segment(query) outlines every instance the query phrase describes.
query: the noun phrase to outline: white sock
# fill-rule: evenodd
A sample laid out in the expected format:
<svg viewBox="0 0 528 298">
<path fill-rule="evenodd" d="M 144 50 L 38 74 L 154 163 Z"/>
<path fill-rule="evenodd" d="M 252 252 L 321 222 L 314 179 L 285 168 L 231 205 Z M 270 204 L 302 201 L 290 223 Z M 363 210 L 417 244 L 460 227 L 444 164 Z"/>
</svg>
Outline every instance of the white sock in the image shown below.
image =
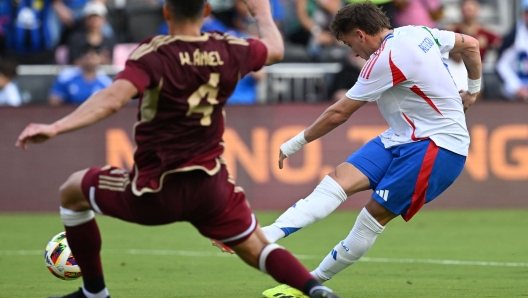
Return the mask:
<svg viewBox="0 0 528 298">
<path fill-rule="evenodd" d="M 371 247 L 379 234 L 383 231 L 385 227 L 379 224 L 376 219 L 373 218 L 365 208 L 363 208 L 358 216 L 355 224 L 347 238 L 337 244 L 331 252 L 312 273 L 321 283 L 330 279 L 338 273 L 353 264 L 363 256 Z"/>
<path fill-rule="evenodd" d="M 109 291 L 105 288 L 99 292 L 97 293 L 91 293 L 86 290 L 83 285 L 82 290 L 84 295 L 88 298 L 105 298 L 109 297 Z"/>
<path fill-rule="evenodd" d="M 69 209 L 65 208 L 61 206 L 60 209 L 60 216 L 64 225 L 70 227 L 78 226 L 91 220 L 95 217 L 94 213 L 92 210 L 80 211 L 73 211 Z"/>
<path fill-rule="evenodd" d="M 310 195 L 304 199 L 300 200 L 285 212 L 270 226 L 262 228 L 267 240 L 273 243 L 304 227 L 308 226 L 324 218 L 334 211 L 339 205 L 347 199 L 347 195 L 340 185 L 329 176 L 325 177 Z"/>
</svg>

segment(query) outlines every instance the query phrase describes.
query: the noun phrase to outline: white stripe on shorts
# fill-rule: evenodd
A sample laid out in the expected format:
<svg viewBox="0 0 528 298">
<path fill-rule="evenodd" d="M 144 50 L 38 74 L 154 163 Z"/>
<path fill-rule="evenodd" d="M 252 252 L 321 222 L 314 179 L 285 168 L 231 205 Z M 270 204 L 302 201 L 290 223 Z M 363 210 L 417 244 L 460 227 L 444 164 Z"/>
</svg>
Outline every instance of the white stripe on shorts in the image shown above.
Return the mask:
<svg viewBox="0 0 528 298">
<path fill-rule="evenodd" d="M 103 214 L 95 201 L 95 192 L 96 188 L 92 186 L 93 187 L 90 187 L 89 199 L 91 203 L 92 207 L 97 213 L 102 214 Z"/>
<path fill-rule="evenodd" d="M 219 241 L 223 243 L 230 242 L 240 239 L 248 235 L 255 229 L 256 223 L 256 219 L 254 214 L 252 214 L 252 222 L 250 226 L 247 230 L 240 234 L 236 236 L 225 239 L 219 240 Z"/>
</svg>

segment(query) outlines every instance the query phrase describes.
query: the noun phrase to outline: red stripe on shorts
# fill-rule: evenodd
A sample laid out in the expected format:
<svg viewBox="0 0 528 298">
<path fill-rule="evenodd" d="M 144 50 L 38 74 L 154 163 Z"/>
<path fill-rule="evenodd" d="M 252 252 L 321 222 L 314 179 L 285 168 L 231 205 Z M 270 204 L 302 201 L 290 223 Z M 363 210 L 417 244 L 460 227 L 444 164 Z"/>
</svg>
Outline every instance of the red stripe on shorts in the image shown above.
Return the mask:
<svg viewBox="0 0 528 298">
<path fill-rule="evenodd" d="M 409 221 L 422 207 L 425 203 L 426 195 L 426 191 L 428 187 L 428 183 L 437 154 L 438 154 L 439 148 L 432 140 L 430 143 L 425 154 L 420 170 L 412 197 L 412 201 L 410 206 L 407 212 L 403 217 L 405 221 Z"/>
</svg>

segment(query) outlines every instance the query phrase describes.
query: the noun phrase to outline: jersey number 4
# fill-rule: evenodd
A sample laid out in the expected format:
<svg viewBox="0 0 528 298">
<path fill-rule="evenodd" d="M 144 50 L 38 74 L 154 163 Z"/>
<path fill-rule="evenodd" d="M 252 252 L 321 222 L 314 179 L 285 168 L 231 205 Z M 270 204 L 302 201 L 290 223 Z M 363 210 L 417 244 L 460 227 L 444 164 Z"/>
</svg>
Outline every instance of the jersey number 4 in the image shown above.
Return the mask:
<svg viewBox="0 0 528 298">
<path fill-rule="evenodd" d="M 208 83 L 203 84 L 188 98 L 189 108 L 186 114 L 186 117 L 196 113 L 204 115 L 199 122 L 203 126 L 207 126 L 211 125 L 211 114 L 213 113 L 214 105 L 217 105 L 219 103 L 217 99 L 218 94 L 219 90 L 218 86 L 220 78 L 220 73 L 211 73 Z M 200 104 L 204 97 L 208 98 L 207 99 L 207 104 Z"/>
</svg>

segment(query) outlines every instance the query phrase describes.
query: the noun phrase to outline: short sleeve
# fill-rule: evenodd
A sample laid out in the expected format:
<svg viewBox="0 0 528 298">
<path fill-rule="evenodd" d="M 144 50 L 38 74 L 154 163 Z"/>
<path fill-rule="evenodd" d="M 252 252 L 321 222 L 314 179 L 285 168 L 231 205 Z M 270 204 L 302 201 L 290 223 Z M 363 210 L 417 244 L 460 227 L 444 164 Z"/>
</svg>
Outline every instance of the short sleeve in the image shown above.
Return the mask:
<svg viewBox="0 0 528 298">
<path fill-rule="evenodd" d="M 455 33 L 451 31 L 442 30 L 429 28 L 427 27 L 422 27 L 422 28 L 430 33 L 433 37 L 435 41 L 435 42 L 439 48 L 442 55 L 442 58 L 447 59 L 449 58 L 449 52 L 454 48 L 455 42 Z"/>
<path fill-rule="evenodd" d="M 247 67 L 242 69 L 242 73 L 246 74 L 253 71 L 258 71 L 264 66 L 267 59 L 267 49 L 265 45 L 259 40 L 255 39 L 247 39 L 249 45 L 249 49 L 248 54 L 246 57 L 246 61 L 242 65 Z"/>
<path fill-rule="evenodd" d="M 157 85 L 162 76 L 163 69 L 156 52 L 152 52 L 144 54 L 144 51 L 141 44 L 130 56 L 126 62 L 124 70 L 117 75 L 114 80 L 123 79 L 130 81 L 138 90 L 139 96 L 143 95 L 144 90 Z"/>
<path fill-rule="evenodd" d="M 393 51 L 387 52 L 383 52 L 379 57 L 373 56 L 366 62 L 356 83 L 346 94 L 347 97 L 351 99 L 370 102 L 378 100 L 384 92 L 393 86 L 407 79 L 398 65 L 403 63 L 398 63 L 397 59 L 393 55 Z"/>
</svg>

